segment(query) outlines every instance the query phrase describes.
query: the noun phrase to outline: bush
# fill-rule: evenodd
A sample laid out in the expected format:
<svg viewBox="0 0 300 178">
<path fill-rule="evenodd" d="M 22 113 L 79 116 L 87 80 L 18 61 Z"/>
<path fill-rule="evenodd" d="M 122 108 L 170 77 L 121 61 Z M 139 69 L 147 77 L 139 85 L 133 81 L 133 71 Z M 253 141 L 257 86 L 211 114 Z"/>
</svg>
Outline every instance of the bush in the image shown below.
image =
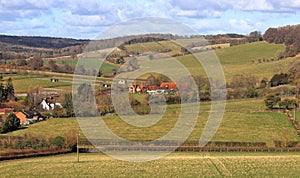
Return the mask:
<svg viewBox="0 0 300 178">
<path fill-rule="evenodd" d="M 278 104 L 279 101 L 280 103 L 281 98 L 277 96 L 270 94 L 272 95 L 268 95 L 264 101 L 266 106 L 267 106 L 268 109 L 273 109 L 273 107 L 277 104 Z"/>
<path fill-rule="evenodd" d="M 297 105 L 296 100 L 292 99 L 289 99 L 288 98 L 284 99 L 284 100 L 279 102 L 279 107 L 283 109 L 292 109 L 296 108 Z"/>
<path fill-rule="evenodd" d="M 59 148 L 60 148 L 64 147 L 64 143 L 65 141 L 64 137 L 60 136 L 57 136 L 57 138 L 56 136 L 52 142 L 52 144 L 58 147 Z"/>
</svg>

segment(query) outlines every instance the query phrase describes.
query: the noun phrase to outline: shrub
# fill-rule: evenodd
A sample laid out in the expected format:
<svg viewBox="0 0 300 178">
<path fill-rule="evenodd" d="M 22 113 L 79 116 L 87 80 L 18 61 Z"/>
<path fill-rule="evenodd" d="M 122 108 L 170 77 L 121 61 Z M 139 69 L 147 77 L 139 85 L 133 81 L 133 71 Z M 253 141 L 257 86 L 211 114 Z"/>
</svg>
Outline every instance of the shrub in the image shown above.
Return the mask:
<svg viewBox="0 0 300 178">
<path fill-rule="evenodd" d="M 268 95 L 264 101 L 266 106 L 267 106 L 268 109 L 273 109 L 274 106 L 279 102 L 280 102 L 281 98 L 277 96 L 270 94 L 272 95 Z"/>
<path fill-rule="evenodd" d="M 60 136 L 57 136 L 57 138 L 56 136 L 52 142 L 52 144 L 58 147 L 59 148 L 60 148 L 64 147 L 64 143 L 65 141 L 64 137 Z"/>
<path fill-rule="evenodd" d="M 279 102 L 279 107 L 283 109 L 292 109 L 296 108 L 297 104 L 296 105 L 296 100 L 292 99 L 285 98 L 284 100 Z"/>
</svg>

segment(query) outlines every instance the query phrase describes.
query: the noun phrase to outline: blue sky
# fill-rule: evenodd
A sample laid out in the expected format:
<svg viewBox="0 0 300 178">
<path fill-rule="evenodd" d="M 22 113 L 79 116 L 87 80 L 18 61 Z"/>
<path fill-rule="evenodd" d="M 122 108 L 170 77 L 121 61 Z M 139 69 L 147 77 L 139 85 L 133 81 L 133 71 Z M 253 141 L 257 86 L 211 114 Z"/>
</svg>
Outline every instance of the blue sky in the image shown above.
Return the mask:
<svg viewBox="0 0 300 178">
<path fill-rule="evenodd" d="M 0 34 L 18 35 L 41 36 L 68 37 L 80 39 L 90 38 L 91 39 L 95 38 L 98 34 L 114 25 L 129 20 L 142 17 L 158 17 L 171 19 L 189 26 L 200 34 L 208 34 L 231 33 L 247 34 L 252 31 L 257 30 L 264 33 L 267 28 L 296 24 L 300 24 L 300 0 L 235 0 L 141 0 L 60 0 L 0 0 L 0 19 L 1 23 Z"/>
</svg>

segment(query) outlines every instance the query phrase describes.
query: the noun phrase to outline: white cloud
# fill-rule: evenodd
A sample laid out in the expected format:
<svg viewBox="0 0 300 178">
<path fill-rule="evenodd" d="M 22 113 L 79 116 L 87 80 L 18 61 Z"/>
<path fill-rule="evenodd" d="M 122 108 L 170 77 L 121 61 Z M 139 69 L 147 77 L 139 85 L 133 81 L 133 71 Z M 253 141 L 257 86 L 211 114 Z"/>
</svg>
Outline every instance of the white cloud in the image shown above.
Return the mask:
<svg viewBox="0 0 300 178">
<path fill-rule="evenodd" d="M 236 31 L 241 33 L 246 34 L 254 30 L 256 30 L 256 28 L 252 23 L 251 21 L 246 19 L 244 20 L 238 19 L 240 20 L 236 19 L 230 19 L 229 21 L 229 25 L 230 25 L 228 29 L 226 30 L 232 30 L 232 32 L 236 32 Z"/>
<path fill-rule="evenodd" d="M 103 26 L 112 25 L 112 19 L 110 19 L 106 17 L 99 15 L 81 15 L 73 14 L 70 12 L 68 12 L 63 15 L 63 19 L 64 23 L 73 26 Z"/>
<path fill-rule="evenodd" d="M 233 8 L 240 10 L 247 11 L 270 11 L 274 10 L 274 8 L 272 4 L 266 0 L 250 0 L 246 1 L 232 1 Z"/>
<path fill-rule="evenodd" d="M 300 0 L 248 0 L 250 1 L 242 0 L 205 0 L 201 1 L 197 0 L 133 0 L 135 1 L 125 0 L 120 1 L 112 0 L 50 0 L 0 0 L 0 20 L 3 26 L 7 25 L 12 26 L 11 30 L 5 27 L 0 28 L 0 33 L 12 33 L 13 31 L 20 32 L 18 27 L 31 26 L 33 29 L 22 29 L 28 33 L 36 34 L 45 32 L 45 36 L 50 32 L 67 35 L 72 33 L 93 34 L 106 27 L 128 20 L 143 17 L 159 17 L 172 19 L 186 24 L 202 32 L 214 32 L 231 31 L 239 33 L 247 33 L 256 28 L 265 28 L 272 25 L 274 16 L 281 18 L 289 19 L 293 16 L 291 21 L 295 23 L 300 11 Z M 225 17 L 228 11 L 237 13 L 237 18 L 232 15 Z M 259 14 L 262 18 L 257 18 L 254 14 Z M 250 20 L 242 18 L 249 16 Z M 40 31 L 34 31 L 36 27 Z M 277 22 L 278 25 L 284 22 Z M 241 13 L 245 16 L 240 17 Z"/>
<path fill-rule="evenodd" d="M 33 28 L 44 28 L 48 26 L 42 21 L 38 19 L 34 19 L 30 20 L 28 24 L 27 23 L 28 27 Z"/>
<path fill-rule="evenodd" d="M 174 14 L 173 15 L 186 17 L 197 18 L 218 18 L 222 16 L 222 12 L 213 10 L 204 9 L 200 11 L 201 10 L 184 10 L 175 8 L 170 11 Z"/>
</svg>

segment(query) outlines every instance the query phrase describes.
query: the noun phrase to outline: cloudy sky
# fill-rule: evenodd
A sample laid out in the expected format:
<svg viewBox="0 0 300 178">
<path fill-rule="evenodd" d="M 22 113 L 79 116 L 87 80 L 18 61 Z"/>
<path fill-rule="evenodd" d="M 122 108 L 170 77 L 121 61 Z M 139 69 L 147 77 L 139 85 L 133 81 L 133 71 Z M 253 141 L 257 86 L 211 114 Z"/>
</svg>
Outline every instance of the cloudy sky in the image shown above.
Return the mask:
<svg viewBox="0 0 300 178">
<path fill-rule="evenodd" d="M 82 39 L 87 38 L 92 39 L 104 30 L 121 22 L 142 17 L 158 17 L 170 19 L 187 25 L 201 34 L 235 33 L 246 34 L 257 29 L 263 33 L 268 28 L 300 23 L 300 0 L 206 0 L 107 0 L 0 0 L 0 18 L 1 23 L 0 34 L 19 35 L 42 36 L 68 37 Z"/>
</svg>

